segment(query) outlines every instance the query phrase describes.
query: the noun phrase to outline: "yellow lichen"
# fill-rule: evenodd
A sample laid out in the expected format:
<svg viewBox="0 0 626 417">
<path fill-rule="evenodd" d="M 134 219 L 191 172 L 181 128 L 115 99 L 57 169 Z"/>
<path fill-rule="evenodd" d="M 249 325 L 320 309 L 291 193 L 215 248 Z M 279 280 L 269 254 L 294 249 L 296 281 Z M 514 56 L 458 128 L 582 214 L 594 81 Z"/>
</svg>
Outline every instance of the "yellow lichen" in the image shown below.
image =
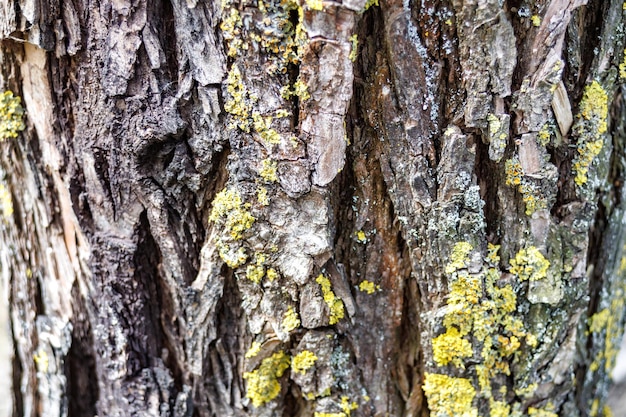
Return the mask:
<svg viewBox="0 0 626 417">
<path fill-rule="evenodd" d="M 342 412 L 338 413 L 327 413 L 315 412 L 314 415 L 314 417 L 346 417 L 345 413 Z"/>
<path fill-rule="evenodd" d="M 316 281 L 321 287 L 323 298 L 328 307 L 330 311 L 329 324 L 332 325 L 336 324 L 340 319 L 344 318 L 344 305 L 341 299 L 337 297 L 331 288 L 331 284 L 329 279 L 322 274 L 320 274 L 316 279 Z"/>
<path fill-rule="evenodd" d="M 531 21 L 533 26 L 538 27 L 541 25 L 541 17 L 540 17 L 537 15 L 532 15 L 531 17 Z"/>
<path fill-rule="evenodd" d="M 49 364 L 49 358 L 47 354 L 44 350 L 39 351 L 33 355 L 33 359 L 37 366 L 39 371 L 44 373 L 47 372 Z"/>
<path fill-rule="evenodd" d="M 546 202 L 541 196 L 536 186 L 526 178 L 523 169 L 519 160 L 517 157 L 513 157 L 505 162 L 505 184 L 508 186 L 517 187 L 518 191 L 522 194 L 522 199 L 525 204 L 525 212 L 527 215 L 531 215 L 539 209 L 544 209 L 546 206 Z"/>
<path fill-rule="evenodd" d="M 243 237 L 243 233 L 251 227 L 256 219 L 247 211 L 251 204 L 242 202 L 239 192 L 233 188 L 222 190 L 215 196 L 211 213 L 209 217 L 209 221 L 223 225 L 229 233 L 231 238 L 235 240 L 239 240 Z"/>
<path fill-rule="evenodd" d="M 528 410 L 528 415 L 531 417 L 559 417 L 558 414 L 546 409 L 542 409 L 533 407 L 529 407 Z"/>
<path fill-rule="evenodd" d="M 578 153 L 574 159 L 573 168 L 576 175 L 575 180 L 576 184 L 580 186 L 584 185 L 588 179 L 588 170 L 594 158 L 599 155 L 603 145 L 603 136 L 607 131 L 608 103 L 608 95 L 599 82 L 594 81 L 585 88 L 579 108 L 579 112 L 577 116 L 577 125 L 574 131 L 578 134 L 577 149 Z"/>
<path fill-rule="evenodd" d="M 351 415 L 351 411 L 355 410 L 358 408 L 358 404 L 354 401 L 350 401 L 349 397 L 345 396 L 342 396 L 340 406 L 344 413 L 346 417 L 348 417 Z"/>
<path fill-rule="evenodd" d="M 490 399 L 490 417 L 510 417 L 510 406 L 505 402 L 501 401 L 497 401 Z"/>
<path fill-rule="evenodd" d="M 233 116 L 234 121 L 227 126 L 231 129 L 238 128 L 245 132 L 250 132 L 250 124 L 249 117 L 251 109 L 251 105 L 249 102 L 249 96 L 247 91 L 242 82 L 242 78 L 241 73 L 237 65 L 233 65 L 228 74 L 227 81 L 227 91 L 229 96 L 224 105 L 224 110 Z"/>
<path fill-rule="evenodd" d="M 220 258 L 231 268 L 236 268 L 244 264 L 247 260 L 247 255 L 244 248 L 242 247 L 235 249 L 228 245 L 223 243 L 218 240 L 216 244 Z"/>
<path fill-rule="evenodd" d="M 375 6 L 379 6 L 379 1 L 377 0 L 367 0 L 363 11 L 367 11 L 370 7 Z"/>
<path fill-rule="evenodd" d="M 301 323 L 297 312 L 290 306 L 286 312 L 285 312 L 281 326 L 285 332 L 290 332 L 299 327 Z"/>
<path fill-rule="evenodd" d="M 303 375 L 312 367 L 313 367 L 318 358 L 312 351 L 304 350 L 293 357 L 292 360 L 291 368 L 293 372 L 303 374 Z"/>
<path fill-rule="evenodd" d="M 358 43 L 359 43 L 357 34 L 353 34 L 349 39 L 351 43 L 351 51 L 349 57 L 349 59 L 353 62 L 355 62 L 358 55 Z"/>
<path fill-rule="evenodd" d="M 380 286 L 375 284 L 372 282 L 367 280 L 363 280 L 359 285 L 359 290 L 363 292 L 367 292 L 369 294 L 373 294 L 375 291 L 380 289 Z"/>
<path fill-rule="evenodd" d="M 261 161 L 262 167 L 258 174 L 266 181 L 269 182 L 274 182 L 278 181 L 277 170 L 277 165 L 276 161 L 274 161 L 268 158 Z"/>
<path fill-rule="evenodd" d="M 550 263 L 536 247 L 532 246 L 520 250 L 513 259 L 510 260 L 510 272 L 518 277 L 522 281 L 528 280 L 535 281 L 546 278 Z"/>
<path fill-rule="evenodd" d="M 355 231 L 356 240 L 360 243 L 367 243 L 367 237 L 364 231 L 360 230 L 356 232 Z"/>
<path fill-rule="evenodd" d="M 269 281 L 271 282 L 275 280 L 278 276 L 278 275 L 277 271 L 273 268 L 268 268 L 267 272 L 266 270 L 266 275 Z"/>
<path fill-rule="evenodd" d="M 9 218 L 14 212 L 11 195 L 7 188 L 2 184 L 0 184 L 0 205 L 2 208 L 2 213 L 5 218 Z"/>
<path fill-rule="evenodd" d="M 626 79 L 626 48 L 623 52 L 623 58 L 622 63 L 619 64 L 619 71 L 620 79 Z"/>
<path fill-rule="evenodd" d="M 263 359 L 260 366 L 252 372 L 247 372 L 243 374 L 243 378 L 247 381 L 247 392 L 246 396 L 250 399 L 255 407 L 259 407 L 274 399 L 279 395 L 281 388 L 278 380 L 290 366 L 290 358 L 283 350 L 275 353 L 270 357 Z"/>
<path fill-rule="evenodd" d="M 423 389 L 428 401 L 429 408 L 433 417 L 477 417 L 478 413 L 476 408 L 471 405 L 477 393 L 469 380 L 465 378 L 457 378 L 442 374 L 426 373 L 424 381 Z"/>
<path fill-rule="evenodd" d="M 608 322 L 610 313 L 609 309 L 604 309 L 601 311 L 596 313 L 590 318 L 589 323 L 589 331 L 594 333 L 598 333 L 602 331 L 606 326 Z"/>
<path fill-rule="evenodd" d="M 546 122 L 546 125 L 545 123 L 539 132 L 538 131 L 537 140 L 540 145 L 545 147 L 550 141 L 551 137 L 551 132 L 550 127 Z"/>
<path fill-rule="evenodd" d="M 432 340 L 433 352 L 433 357 L 436 363 L 440 366 L 444 366 L 451 363 L 458 367 L 465 368 L 460 358 L 472 357 L 473 352 L 472 347 L 470 342 L 462 337 L 456 327 L 449 327 L 446 332 L 438 336 Z"/>
<path fill-rule="evenodd" d="M 255 357 L 260 351 L 261 349 L 261 343 L 254 341 L 251 345 L 250 347 L 245 354 L 245 358 L 247 359 Z"/>
<path fill-rule="evenodd" d="M 272 117 L 268 116 L 264 118 L 261 114 L 257 112 L 252 113 L 253 126 L 254 130 L 258 133 L 265 142 L 269 144 L 278 144 L 282 141 L 279 133 L 271 127 L 272 121 Z"/>
<path fill-rule="evenodd" d="M 456 243 L 450 256 L 450 262 L 446 265 L 445 270 L 445 274 L 451 274 L 458 270 L 458 269 L 465 268 L 466 264 L 469 260 L 468 255 L 473 248 L 471 244 L 467 242 L 460 242 Z"/>
<path fill-rule="evenodd" d="M 257 199 L 259 203 L 263 206 L 268 206 L 270 202 L 269 200 L 267 187 L 262 186 L 257 189 Z"/>
<path fill-rule="evenodd" d="M 25 126 L 24 121 L 23 123 L 24 110 L 22 106 L 20 97 L 15 97 L 12 91 L 7 90 L 0 95 L 0 142 L 6 139 L 18 137 L 18 132 L 24 130 Z"/>
<path fill-rule="evenodd" d="M 323 10 L 323 1 L 321 0 L 306 0 L 305 3 L 308 8 L 314 10 L 319 11 Z"/>
</svg>

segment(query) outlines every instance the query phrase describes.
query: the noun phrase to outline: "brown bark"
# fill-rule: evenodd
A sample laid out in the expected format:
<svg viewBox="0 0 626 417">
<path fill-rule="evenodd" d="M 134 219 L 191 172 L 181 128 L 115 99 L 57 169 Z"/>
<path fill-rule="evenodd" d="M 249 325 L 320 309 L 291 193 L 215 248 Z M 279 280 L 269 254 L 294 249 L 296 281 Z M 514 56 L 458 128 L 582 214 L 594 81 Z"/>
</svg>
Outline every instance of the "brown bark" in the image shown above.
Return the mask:
<svg viewBox="0 0 626 417">
<path fill-rule="evenodd" d="M 343 2 L 207 2 L 175 0 L 94 2 L 21 0 L 0 2 L 2 87 L 23 98 L 26 130 L 0 143 L 0 181 L 10 193 L 14 212 L 4 211 L 0 265 L 10 279 L 10 304 L 14 345 L 14 416 L 374 416 L 602 415 L 624 320 L 624 119 L 624 11 L 622 1 L 546 0 L 532 3 L 490 0 Z"/>
</svg>

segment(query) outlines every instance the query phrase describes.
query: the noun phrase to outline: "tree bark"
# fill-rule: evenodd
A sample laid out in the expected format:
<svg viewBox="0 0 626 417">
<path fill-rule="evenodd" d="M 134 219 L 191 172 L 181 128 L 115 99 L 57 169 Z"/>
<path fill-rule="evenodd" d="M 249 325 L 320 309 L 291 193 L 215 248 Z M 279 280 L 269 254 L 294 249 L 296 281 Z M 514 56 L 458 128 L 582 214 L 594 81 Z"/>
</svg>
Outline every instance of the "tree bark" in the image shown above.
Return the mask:
<svg viewBox="0 0 626 417">
<path fill-rule="evenodd" d="M 0 110 L 0 128 L 15 130 L 0 143 L 1 269 L 10 286 L 10 312 L 15 351 L 13 376 L 14 416 L 453 416 L 598 416 L 610 413 L 604 406 L 624 322 L 625 274 L 625 115 L 624 2 L 615 0 L 542 0 L 534 2 L 487 0 L 221 1 L 145 0 L 104 2 L 5 0 L 0 3 L 2 89 L 22 98 L 25 128 L 17 130 Z"/>
</svg>

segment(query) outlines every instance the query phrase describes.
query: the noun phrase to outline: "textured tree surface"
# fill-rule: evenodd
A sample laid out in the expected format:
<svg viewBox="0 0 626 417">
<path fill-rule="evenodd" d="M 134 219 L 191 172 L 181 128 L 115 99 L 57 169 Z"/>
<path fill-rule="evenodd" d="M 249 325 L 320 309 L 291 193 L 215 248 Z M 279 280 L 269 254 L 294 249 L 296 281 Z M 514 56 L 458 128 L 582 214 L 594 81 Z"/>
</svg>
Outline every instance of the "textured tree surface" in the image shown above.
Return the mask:
<svg viewBox="0 0 626 417">
<path fill-rule="evenodd" d="M 1 0 L 1 90 L 13 92 L 25 110 L 24 130 L 16 129 L 0 105 L 1 272 L 10 285 L 10 312 L 15 350 L 13 376 L 15 416 L 473 416 L 602 416 L 624 320 L 626 260 L 624 175 L 626 126 L 624 36 L 626 9 L 622 0 L 379 0 L 221 0 L 117 0 L 111 1 Z"/>
</svg>

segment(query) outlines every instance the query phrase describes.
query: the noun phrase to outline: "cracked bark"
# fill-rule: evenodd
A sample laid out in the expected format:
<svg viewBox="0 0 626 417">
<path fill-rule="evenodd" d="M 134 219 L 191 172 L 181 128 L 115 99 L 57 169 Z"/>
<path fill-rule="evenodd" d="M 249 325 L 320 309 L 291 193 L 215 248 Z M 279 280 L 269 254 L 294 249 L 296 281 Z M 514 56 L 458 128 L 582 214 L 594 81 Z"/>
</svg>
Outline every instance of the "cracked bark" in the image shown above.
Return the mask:
<svg viewBox="0 0 626 417">
<path fill-rule="evenodd" d="M 10 306 L 14 347 L 14 416 L 315 416 L 443 416 L 452 409 L 437 393 L 469 383 L 470 403 L 452 393 L 456 414 L 474 415 L 529 415 L 539 411 L 570 416 L 601 416 L 624 320 L 624 120 L 624 13 L 622 1 L 548 0 L 533 2 L 485 0 L 382 0 L 369 8 L 364 1 L 324 2 L 204 2 L 173 0 L 101 2 L 8 0 L 0 1 L 1 87 L 22 97 L 27 127 L 18 137 L 0 143 L 0 180 L 11 194 L 13 212 L 2 211 L 0 261 L 3 279 L 10 283 Z M 465 339 L 472 352 L 442 364 L 435 339 L 449 332 L 455 290 L 463 279 L 481 289 Z M 279 390 L 254 406 L 252 374 L 281 352 L 292 358 L 306 350 L 318 358 L 303 374 L 292 369 L 277 378 Z M 542 279 L 521 281 L 511 261 L 522 251 L 536 249 L 550 263 Z M 211 216 L 223 190 L 236 191 L 242 201 L 237 213 L 255 218 L 249 225 L 225 212 Z M 514 331 L 504 325 L 496 294 L 509 286 L 516 294 L 511 314 L 524 326 Z M 598 132 L 599 102 L 585 107 L 594 80 L 606 96 L 606 132 Z M 455 268 L 453 254 L 463 241 L 472 247 Z M 601 139 L 602 148 L 586 161 L 587 144 Z M 500 245 L 498 262 L 489 257 L 488 244 Z M 300 325 L 288 325 L 289 311 L 296 313 Z M 432 389 L 433 375 L 447 383 Z M 586 181 L 574 181 L 583 166 Z"/>
</svg>

